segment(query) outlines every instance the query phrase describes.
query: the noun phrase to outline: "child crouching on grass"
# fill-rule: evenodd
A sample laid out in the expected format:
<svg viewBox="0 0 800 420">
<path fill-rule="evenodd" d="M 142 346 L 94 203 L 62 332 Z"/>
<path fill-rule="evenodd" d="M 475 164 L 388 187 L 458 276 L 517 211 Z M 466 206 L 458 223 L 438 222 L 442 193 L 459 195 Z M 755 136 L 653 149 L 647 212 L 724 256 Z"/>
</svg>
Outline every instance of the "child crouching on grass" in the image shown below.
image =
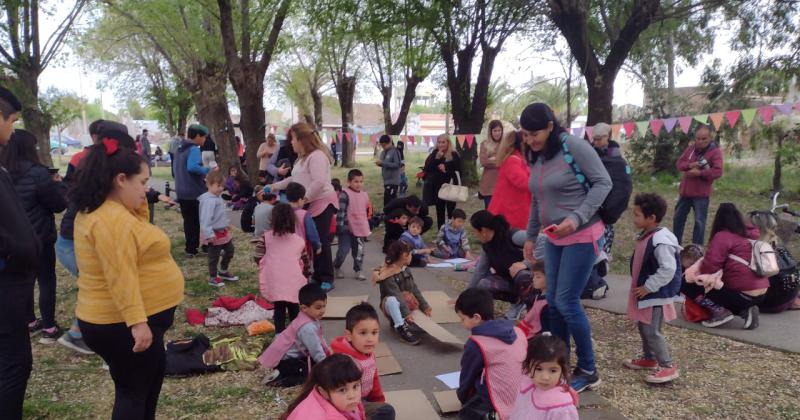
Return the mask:
<svg viewBox="0 0 800 420">
<path fill-rule="evenodd" d="M 331 347 L 334 352 L 349 355 L 359 366 L 362 372 L 361 385 L 361 394 L 367 418 L 371 420 L 395 420 L 395 411 L 393 407 L 385 402 L 385 398 L 380 383 L 375 354 L 374 353 L 379 342 L 380 328 L 377 312 L 373 306 L 366 302 L 362 302 L 348 310 L 345 317 L 345 335 L 335 338 L 331 343 Z"/>
<path fill-rule="evenodd" d="M 418 345 L 420 340 L 411 330 L 409 323 L 415 322 L 411 313 L 414 309 L 419 309 L 428 316 L 431 316 L 432 309 L 419 290 L 410 271 L 406 268 L 411 262 L 411 247 L 403 241 L 396 241 L 389 246 L 385 262 L 381 267 L 373 271 L 372 280 L 380 289 L 381 308 L 389 319 L 402 340 L 411 345 Z"/>
<path fill-rule="evenodd" d="M 210 171 L 206 177 L 207 192 L 198 197 L 199 205 L 200 233 L 201 243 L 208 245 L 208 263 L 209 277 L 208 284 L 213 287 L 219 287 L 224 286 L 224 281 L 236 281 L 240 279 L 228 271 L 229 265 L 234 256 L 234 246 L 229 226 L 230 222 L 226 210 L 226 206 L 221 196 L 223 189 L 223 175 L 218 171 Z M 218 271 L 218 263 L 220 266 Z"/>
<path fill-rule="evenodd" d="M 279 419 L 284 420 L 315 420 L 319 419 L 332 420 L 366 420 L 364 408 L 361 402 L 361 378 L 362 374 L 359 368 L 351 358 L 342 354 L 335 354 L 320 362 L 312 369 L 310 378 L 305 384 L 300 394 L 289 406 L 286 412 Z"/>
<path fill-rule="evenodd" d="M 643 346 L 643 357 L 625 362 L 626 367 L 637 370 L 656 370 L 653 374 L 646 376 L 645 381 L 649 383 L 666 383 L 678 378 L 679 373 L 672 361 L 667 343 L 662 331 L 663 324 L 677 317 L 673 302 L 684 300 L 679 295 L 682 275 L 680 264 L 680 254 L 681 248 L 675 235 L 667 229 L 659 225 L 667 210 L 667 204 L 663 198 L 653 192 L 636 195 L 634 200 L 633 219 L 634 225 L 642 231 L 637 239 L 631 264 L 631 287 L 628 308 L 628 316 L 637 323 Z"/>
</svg>

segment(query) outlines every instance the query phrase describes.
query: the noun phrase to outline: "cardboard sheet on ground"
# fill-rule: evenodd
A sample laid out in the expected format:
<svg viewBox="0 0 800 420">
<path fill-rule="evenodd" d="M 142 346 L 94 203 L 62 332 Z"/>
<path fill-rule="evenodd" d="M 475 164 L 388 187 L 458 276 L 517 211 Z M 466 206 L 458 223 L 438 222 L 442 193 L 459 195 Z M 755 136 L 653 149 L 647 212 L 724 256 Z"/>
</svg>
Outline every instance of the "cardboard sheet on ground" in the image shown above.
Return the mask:
<svg viewBox="0 0 800 420">
<path fill-rule="evenodd" d="M 411 312 L 416 325 L 434 338 L 441 342 L 454 344 L 458 345 L 462 345 L 464 342 L 460 339 L 439 325 L 418 309 Z"/>
<path fill-rule="evenodd" d="M 422 391 L 418 389 L 413 390 L 389 391 L 384 393 L 386 402 L 392 405 L 395 409 L 397 419 L 430 420 L 440 420 L 440 417 L 435 410 Z"/>
<path fill-rule="evenodd" d="M 374 353 L 376 358 L 376 363 L 379 376 L 383 376 L 388 375 L 402 373 L 402 369 L 398 362 L 391 352 L 388 346 L 384 343 L 379 343 L 376 348 Z"/>
<path fill-rule="evenodd" d="M 368 300 L 368 295 L 360 295 L 358 296 L 329 296 L 327 299 L 327 304 L 325 314 L 323 318 L 328 319 L 344 318 L 348 310 L 355 305 Z"/>
<path fill-rule="evenodd" d="M 459 316 L 455 313 L 453 304 L 447 303 L 451 299 L 444 291 L 424 291 L 422 293 L 425 299 L 430 305 L 432 309 L 432 318 L 435 323 L 456 323 L 460 322 Z"/>
<path fill-rule="evenodd" d="M 443 414 L 452 413 L 460 411 L 462 406 L 458 398 L 455 390 L 449 390 L 445 391 L 433 392 L 434 399 L 435 399 L 441 413 Z"/>
</svg>

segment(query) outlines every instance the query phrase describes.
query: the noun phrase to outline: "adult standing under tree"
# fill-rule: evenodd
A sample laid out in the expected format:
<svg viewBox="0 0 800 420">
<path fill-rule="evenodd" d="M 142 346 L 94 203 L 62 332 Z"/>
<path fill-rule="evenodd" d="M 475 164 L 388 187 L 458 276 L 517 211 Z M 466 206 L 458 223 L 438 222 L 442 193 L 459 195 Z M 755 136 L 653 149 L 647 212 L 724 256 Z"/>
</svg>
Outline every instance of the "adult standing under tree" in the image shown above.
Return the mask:
<svg viewBox="0 0 800 420">
<path fill-rule="evenodd" d="M 584 140 L 568 134 L 559 124 L 550 107 L 542 103 L 535 103 L 527 106 L 520 116 L 521 131 L 525 143 L 526 157 L 532 167 L 529 188 L 533 195 L 524 251 L 526 260 L 534 261 L 534 244 L 539 234 L 546 229 L 548 236 L 545 246 L 546 282 L 551 332 L 569 344 L 573 338 L 576 346 L 577 365 L 570 384 L 579 393 L 600 383 L 595 363 L 589 322 L 580 301 L 581 294 L 586 285 L 596 258 L 599 254 L 598 242 L 603 235 L 604 225 L 597 212 L 612 187 L 610 177 L 594 149 Z M 584 184 L 587 180 L 590 186 L 585 191 Z"/>
<path fill-rule="evenodd" d="M 18 198 L 11 178 L 5 168 L 0 163 L 0 237 L 0 412 L 4 419 L 15 420 L 22 418 L 23 404 L 28 379 L 32 368 L 32 358 L 29 332 L 27 328 L 30 300 L 33 295 L 34 281 L 39 266 L 40 242 Z M 18 99 L 5 87 L 0 86 L 0 146 L 7 146 L 22 108 Z"/>
<path fill-rule="evenodd" d="M 207 130 L 202 144 L 200 144 L 201 158 L 202 166 L 209 169 L 216 165 L 216 159 L 218 151 L 218 148 L 212 137 L 208 134 Z"/>
<path fill-rule="evenodd" d="M 483 172 L 479 184 L 479 195 L 483 198 L 486 210 L 488 209 L 494 193 L 498 175 L 499 164 L 497 159 L 497 155 L 503 138 L 503 125 L 501 121 L 497 120 L 492 120 L 488 126 L 488 133 L 487 140 L 480 143 L 479 158 L 479 163 L 483 168 Z"/>
<path fill-rule="evenodd" d="M 169 238 L 162 230 L 149 223 L 146 198 L 149 169 L 143 158 L 122 144 L 133 142 L 130 137 L 120 132 L 102 132 L 102 142 L 91 147 L 77 174 L 77 181 L 70 193 L 70 199 L 80 211 L 75 220 L 75 250 L 79 267 L 77 317 L 86 344 L 107 363 L 115 388 L 115 400 L 111 419 L 154 419 L 166 365 L 163 336 L 173 323 L 175 308 L 183 300 L 184 282 L 183 275 L 171 255 Z"/>
<path fill-rule="evenodd" d="M 331 155 L 333 159 L 333 166 L 337 166 L 338 165 L 338 161 L 337 150 L 339 145 L 337 140 L 337 136 L 335 135 L 331 138 L 330 147 Z"/>
<path fill-rule="evenodd" d="M 259 168 L 258 177 L 266 177 L 270 174 L 267 170 L 270 158 L 277 152 L 278 146 L 276 138 L 274 134 L 270 133 L 266 136 L 266 141 L 260 145 L 257 151 L 257 156 L 259 160 Z"/>
<path fill-rule="evenodd" d="M 443 200 L 438 197 L 438 193 L 441 186 L 452 181 L 457 179 L 456 174 L 461 172 L 461 161 L 458 153 L 454 150 L 451 142 L 447 134 L 440 134 L 437 139 L 437 145 L 427 158 L 424 165 L 425 181 L 423 192 L 423 199 L 426 205 L 435 205 L 437 214 L 437 229 L 440 229 L 443 224 L 452 216 L 452 212 L 455 208 L 456 202 Z M 445 218 L 445 211 L 446 210 L 447 218 Z"/>
<path fill-rule="evenodd" d="M 392 200 L 397 197 L 400 181 L 400 167 L 402 160 L 399 150 L 395 147 L 389 135 L 382 135 L 379 140 L 379 144 L 383 150 L 381 151 L 379 159 L 374 163 L 381 168 L 381 172 L 384 186 L 384 194 L 383 201 L 384 207 Z"/>
<path fill-rule="evenodd" d="M 269 186 L 271 190 L 277 191 L 285 189 L 290 182 L 296 182 L 304 186 L 306 190 L 306 204 L 316 226 L 318 232 L 328 232 L 330 228 L 332 219 L 338 210 L 338 197 L 331 183 L 331 166 L 333 159 L 318 133 L 308 123 L 296 123 L 290 129 L 291 145 L 298 158 L 292 169 L 291 176 Z M 333 262 L 331 250 L 331 236 L 326 234 L 321 234 L 321 252 L 314 256 L 314 278 L 326 292 L 333 288 Z"/>
<path fill-rule="evenodd" d="M 287 139 L 282 142 L 277 152 L 273 154 L 268 163 L 267 170 L 269 174 L 273 177 L 274 182 L 280 181 L 290 175 L 295 162 L 298 157 L 297 153 L 294 151 L 291 140 L 292 136 L 291 130 L 287 134 Z"/>
<path fill-rule="evenodd" d="M 151 147 L 150 142 L 148 137 L 150 132 L 146 129 L 143 129 L 141 136 L 141 154 L 144 158 L 149 167 L 151 166 L 152 160 L 151 151 Z"/>
<path fill-rule="evenodd" d="M 183 140 L 179 146 L 175 164 L 176 195 L 181 211 L 183 222 L 185 241 L 185 252 L 189 257 L 197 256 L 199 244 L 199 204 L 198 197 L 206 192 L 206 187 L 204 179 L 210 168 L 201 164 L 201 153 L 200 148 L 207 140 L 208 130 L 204 125 L 194 124 L 187 129 L 188 140 Z"/>
<path fill-rule="evenodd" d="M 507 132 L 496 154 L 496 163 L 498 167 L 498 173 L 493 196 L 489 204 L 488 211 L 495 215 L 503 215 L 513 229 L 527 229 L 531 204 L 531 193 L 528 187 L 528 181 L 530 177 L 530 169 L 522 154 L 522 135 L 515 131 Z"/>
<path fill-rule="evenodd" d="M 13 180 L 18 198 L 37 234 L 42 246 L 37 277 L 39 289 L 39 306 L 41 319 L 35 318 L 33 294 L 29 298 L 28 327 L 31 335 L 41 334 L 40 342 L 46 344 L 54 343 L 61 336 L 61 331 L 55 321 L 56 291 L 55 253 L 56 229 L 54 213 L 59 213 L 67 209 L 66 190 L 58 174 L 52 175 L 46 166 L 40 164 L 37 153 L 37 141 L 33 134 L 25 130 L 17 129 L 6 146 L 0 151 L 0 163 L 7 169 Z"/>
<path fill-rule="evenodd" d="M 398 139 L 396 147 L 398 152 L 399 152 L 401 161 L 405 162 L 405 158 L 404 153 L 405 145 L 403 141 L 399 140 Z"/>
<path fill-rule="evenodd" d="M 673 231 L 679 242 L 683 242 L 683 233 L 689 210 L 694 209 L 694 228 L 691 242 L 700 245 L 704 244 L 704 236 L 710 198 L 714 181 L 723 175 L 723 158 L 721 149 L 712 140 L 712 128 L 707 125 L 699 125 L 694 131 L 694 142 L 688 146 L 677 161 L 677 168 L 682 174 L 679 190 L 680 196 L 675 208 Z"/>
</svg>

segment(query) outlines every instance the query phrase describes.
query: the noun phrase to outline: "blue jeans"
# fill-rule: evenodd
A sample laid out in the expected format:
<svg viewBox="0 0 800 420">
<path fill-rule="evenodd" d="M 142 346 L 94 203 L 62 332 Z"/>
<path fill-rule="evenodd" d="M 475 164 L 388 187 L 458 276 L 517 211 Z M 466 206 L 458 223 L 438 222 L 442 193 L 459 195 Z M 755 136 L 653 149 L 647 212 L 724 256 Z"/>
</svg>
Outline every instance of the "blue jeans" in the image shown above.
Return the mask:
<svg viewBox="0 0 800 420">
<path fill-rule="evenodd" d="M 344 262 L 349 252 L 352 253 L 354 265 L 352 269 L 356 272 L 361 272 L 363 263 L 365 238 L 355 236 L 350 232 L 345 232 L 347 233 L 337 235 L 339 243 L 336 256 L 334 262 L 334 266 L 336 269 L 340 269 Z"/>
<path fill-rule="evenodd" d="M 547 288 L 546 295 L 550 320 L 550 332 L 565 341 L 569 352 L 570 336 L 574 339 L 576 347 L 577 366 L 585 371 L 590 372 L 595 371 L 595 362 L 592 345 L 590 325 L 580 301 L 581 294 L 586 285 L 596 257 L 593 243 L 583 243 L 566 246 L 558 246 L 547 241 L 545 249 L 546 283 Z"/>
<path fill-rule="evenodd" d="M 679 243 L 683 243 L 683 233 L 687 218 L 690 209 L 694 209 L 694 228 L 692 238 L 692 243 L 700 245 L 704 244 L 704 236 L 709 204 L 709 198 L 694 198 L 680 197 L 676 205 L 674 213 L 673 232 L 678 239 Z"/>
<path fill-rule="evenodd" d="M 73 240 L 68 240 L 59 235 L 55 244 L 55 252 L 58 260 L 73 276 L 78 277 L 78 271 Z"/>
</svg>

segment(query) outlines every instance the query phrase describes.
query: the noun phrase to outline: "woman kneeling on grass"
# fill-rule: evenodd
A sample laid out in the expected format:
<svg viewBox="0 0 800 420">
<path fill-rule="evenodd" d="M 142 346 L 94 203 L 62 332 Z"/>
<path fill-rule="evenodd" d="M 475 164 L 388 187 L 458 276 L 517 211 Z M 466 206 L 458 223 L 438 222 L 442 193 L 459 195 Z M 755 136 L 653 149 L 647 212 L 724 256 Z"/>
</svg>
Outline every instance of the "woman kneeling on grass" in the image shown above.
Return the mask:
<svg viewBox="0 0 800 420">
<path fill-rule="evenodd" d="M 91 147 L 77 174 L 77 182 L 70 194 L 80 213 L 76 216 L 74 236 L 79 273 L 76 314 L 86 345 L 107 362 L 115 387 L 115 400 L 111 419 L 154 419 L 165 368 L 164 334 L 173 322 L 175 308 L 183 299 L 184 282 L 183 275 L 170 254 L 170 240 L 162 230 L 149 223 L 146 196 L 149 171 L 147 164 L 132 148 L 133 139 L 121 132 L 111 131 L 100 134 L 102 141 Z"/>
</svg>

